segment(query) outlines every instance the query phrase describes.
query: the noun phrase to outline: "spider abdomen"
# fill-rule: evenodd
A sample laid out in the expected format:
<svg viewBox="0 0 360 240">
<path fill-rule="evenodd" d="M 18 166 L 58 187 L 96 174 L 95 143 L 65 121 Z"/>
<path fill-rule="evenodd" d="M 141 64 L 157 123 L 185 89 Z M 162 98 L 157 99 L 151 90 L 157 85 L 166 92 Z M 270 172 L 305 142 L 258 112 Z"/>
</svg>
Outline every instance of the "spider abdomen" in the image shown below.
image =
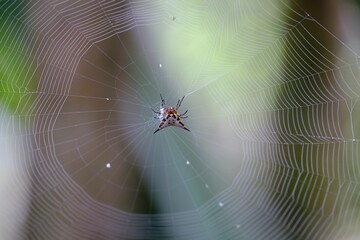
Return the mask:
<svg viewBox="0 0 360 240">
<path fill-rule="evenodd" d="M 168 124 L 171 125 L 175 125 L 176 121 L 177 118 L 176 118 L 174 114 L 169 114 L 167 117 Z"/>
</svg>

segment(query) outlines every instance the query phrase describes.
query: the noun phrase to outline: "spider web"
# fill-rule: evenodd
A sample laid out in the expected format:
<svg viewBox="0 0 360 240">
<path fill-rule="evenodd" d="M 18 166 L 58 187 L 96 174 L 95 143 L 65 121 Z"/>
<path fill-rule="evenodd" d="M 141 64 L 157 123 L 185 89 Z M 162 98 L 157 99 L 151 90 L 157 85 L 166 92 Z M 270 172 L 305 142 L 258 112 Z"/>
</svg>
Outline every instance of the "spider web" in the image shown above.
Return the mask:
<svg viewBox="0 0 360 240">
<path fill-rule="evenodd" d="M 24 219 L 23 227 L 15 228 L 11 220 L 5 223 L 22 238 L 42 239 L 318 239 L 346 237 L 356 233 L 360 217 L 358 207 L 360 202 L 359 129 L 357 122 L 359 111 L 359 56 L 346 44 L 295 3 L 284 1 L 194 1 L 187 3 L 180 1 L 85 1 L 1 1 L 1 85 L 4 126 L 10 132 L 9 141 L 22 153 L 12 162 L 18 171 L 13 178 L 14 189 L 21 189 L 20 199 L 29 207 L 26 215 L 23 208 L 14 210 L 15 219 Z M 159 123 L 151 109 L 159 110 L 161 93 L 168 106 L 175 106 L 179 98 L 186 96 L 178 112 L 188 111 L 184 124 L 192 133 L 171 126 L 153 134 Z M 29 187 L 25 188 L 24 179 L 31 179 Z"/>
</svg>

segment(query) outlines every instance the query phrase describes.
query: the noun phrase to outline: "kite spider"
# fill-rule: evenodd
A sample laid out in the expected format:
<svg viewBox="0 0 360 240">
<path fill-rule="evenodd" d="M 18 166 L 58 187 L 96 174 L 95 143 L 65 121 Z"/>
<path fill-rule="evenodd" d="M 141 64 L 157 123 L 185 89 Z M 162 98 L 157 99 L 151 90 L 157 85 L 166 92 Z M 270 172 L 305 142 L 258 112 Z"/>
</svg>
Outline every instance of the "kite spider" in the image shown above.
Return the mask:
<svg viewBox="0 0 360 240">
<path fill-rule="evenodd" d="M 180 107 L 182 102 L 184 98 L 184 96 L 180 99 L 178 101 L 176 107 L 166 107 L 165 101 L 160 93 L 161 102 L 160 111 L 158 112 L 154 110 L 152 111 L 158 115 L 154 118 L 160 119 L 160 123 L 158 127 L 155 131 L 154 134 L 164 128 L 170 126 L 174 126 L 179 127 L 186 130 L 190 132 L 190 130 L 189 129 L 185 127 L 184 123 L 182 122 L 182 118 L 187 118 L 187 116 L 185 116 L 188 111 L 187 109 L 184 113 L 180 114 L 177 112 Z"/>
</svg>

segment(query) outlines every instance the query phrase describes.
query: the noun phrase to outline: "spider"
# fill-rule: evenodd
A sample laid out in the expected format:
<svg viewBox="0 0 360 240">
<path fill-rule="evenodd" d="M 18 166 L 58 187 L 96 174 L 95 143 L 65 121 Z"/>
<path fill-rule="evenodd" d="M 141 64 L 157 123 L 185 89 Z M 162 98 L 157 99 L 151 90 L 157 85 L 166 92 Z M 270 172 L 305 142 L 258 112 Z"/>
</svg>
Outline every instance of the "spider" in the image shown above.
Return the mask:
<svg viewBox="0 0 360 240">
<path fill-rule="evenodd" d="M 190 132 L 190 130 L 189 129 L 185 127 L 184 123 L 182 122 L 182 118 L 187 118 L 187 116 L 185 116 L 188 111 L 187 109 L 184 113 L 180 114 L 177 112 L 180 107 L 183 100 L 185 96 L 178 100 L 176 107 L 166 107 L 165 102 L 165 101 L 160 93 L 161 103 L 160 112 L 158 112 L 152 109 L 154 113 L 158 115 L 154 118 L 160 119 L 160 123 L 158 127 L 155 131 L 154 134 L 164 128 L 170 126 L 174 126 L 179 127 L 186 130 Z"/>
</svg>

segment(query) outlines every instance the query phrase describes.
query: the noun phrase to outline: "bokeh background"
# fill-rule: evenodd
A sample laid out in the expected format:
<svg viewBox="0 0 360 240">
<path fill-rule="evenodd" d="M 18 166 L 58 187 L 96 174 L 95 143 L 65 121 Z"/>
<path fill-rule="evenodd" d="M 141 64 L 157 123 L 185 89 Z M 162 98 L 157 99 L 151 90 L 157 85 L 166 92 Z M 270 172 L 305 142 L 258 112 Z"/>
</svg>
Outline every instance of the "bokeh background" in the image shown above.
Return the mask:
<svg viewBox="0 0 360 240">
<path fill-rule="evenodd" d="M 260 0 L 227 0 L 165 1 L 161 0 L 95 1 L 40 1 L 2 0 L 0 4 L 0 151 L 1 239 L 355 239 L 360 237 L 358 228 L 360 215 L 359 97 L 360 93 L 359 44 L 359 2 L 350 0 L 312 1 Z M 168 106 L 175 106 L 178 99 L 185 97 L 179 112 L 189 111 L 184 123 L 192 132 L 170 127 L 153 134 L 159 123 L 151 109 L 160 109 L 160 93 Z"/>
</svg>

